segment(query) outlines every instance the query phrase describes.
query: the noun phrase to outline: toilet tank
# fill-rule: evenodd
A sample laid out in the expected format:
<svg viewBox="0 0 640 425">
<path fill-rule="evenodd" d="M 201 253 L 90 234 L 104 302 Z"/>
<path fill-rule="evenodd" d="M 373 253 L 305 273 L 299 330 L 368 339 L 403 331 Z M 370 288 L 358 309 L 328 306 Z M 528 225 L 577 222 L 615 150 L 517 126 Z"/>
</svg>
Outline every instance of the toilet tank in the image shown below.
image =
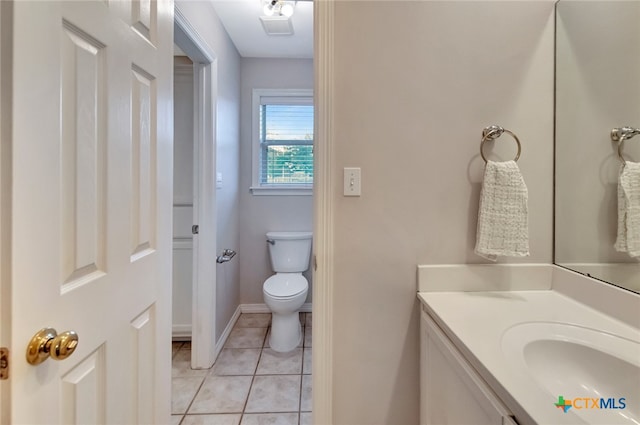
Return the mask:
<svg viewBox="0 0 640 425">
<path fill-rule="evenodd" d="M 273 271 L 285 273 L 303 272 L 308 269 L 312 242 L 312 232 L 268 232 L 266 235 L 271 261 Z"/>
</svg>

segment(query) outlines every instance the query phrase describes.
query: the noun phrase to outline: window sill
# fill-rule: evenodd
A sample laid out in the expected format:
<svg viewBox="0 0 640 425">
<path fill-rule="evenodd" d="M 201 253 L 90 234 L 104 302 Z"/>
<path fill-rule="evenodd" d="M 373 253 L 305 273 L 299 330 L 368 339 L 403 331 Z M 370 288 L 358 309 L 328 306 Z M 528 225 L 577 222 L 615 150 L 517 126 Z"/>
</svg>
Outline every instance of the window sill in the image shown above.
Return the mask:
<svg viewBox="0 0 640 425">
<path fill-rule="evenodd" d="M 285 186 L 274 187 L 262 186 L 253 186 L 249 188 L 253 195 L 260 196 L 310 196 L 313 194 L 313 190 L 311 186 L 300 187 L 298 186 L 291 187 Z"/>
</svg>

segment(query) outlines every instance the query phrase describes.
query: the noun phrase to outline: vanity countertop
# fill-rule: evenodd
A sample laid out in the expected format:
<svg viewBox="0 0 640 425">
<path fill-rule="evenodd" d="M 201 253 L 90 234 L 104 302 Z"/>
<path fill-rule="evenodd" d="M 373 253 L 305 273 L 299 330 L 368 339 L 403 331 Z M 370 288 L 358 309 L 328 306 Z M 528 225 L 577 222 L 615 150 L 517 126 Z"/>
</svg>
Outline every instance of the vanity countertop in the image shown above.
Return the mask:
<svg viewBox="0 0 640 425">
<path fill-rule="evenodd" d="M 615 397 L 625 397 L 630 408 L 626 410 L 606 410 L 590 412 L 578 411 L 571 409 L 565 413 L 554 405 L 560 395 L 569 398 L 587 397 L 589 393 L 585 389 L 584 394 L 554 394 L 525 367 L 523 361 L 516 359 L 513 350 L 505 349 L 505 334 L 518 340 L 520 333 L 527 334 L 530 324 L 552 327 L 556 324 L 570 327 L 578 331 L 595 330 L 604 335 L 616 335 L 631 344 L 632 352 L 626 354 L 632 358 L 640 359 L 640 330 L 577 301 L 555 290 L 533 290 L 527 291 L 449 292 L 419 292 L 418 296 L 426 312 L 432 317 L 481 375 L 513 412 L 520 424 L 552 424 L 557 425 L 591 423 L 607 424 L 618 423 L 640 423 L 635 421 L 627 422 L 620 415 L 629 415 L 640 406 L 640 381 L 635 394 L 616 394 Z M 615 396 L 601 393 L 602 398 Z M 597 369 L 599 364 L 592 364 Z"/>
</svg>

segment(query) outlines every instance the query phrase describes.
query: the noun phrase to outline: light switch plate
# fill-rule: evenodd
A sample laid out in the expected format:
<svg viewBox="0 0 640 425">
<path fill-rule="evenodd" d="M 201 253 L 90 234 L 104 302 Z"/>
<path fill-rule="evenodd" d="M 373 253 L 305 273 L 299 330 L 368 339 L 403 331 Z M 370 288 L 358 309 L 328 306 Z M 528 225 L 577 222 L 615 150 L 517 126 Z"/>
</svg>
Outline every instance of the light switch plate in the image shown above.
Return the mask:
<svg viewBox="0 0 640 425">
<path fill-rule="evenodd" d="M 223 185 L 223 179 L 222 174 L 221 172 L 217 172 L 216 175 L 216 188 L 220 189 Z"/>
<path fill-rule="evenodd" d="M 361 196 L 361 168 L 346 167 L 344 170 L 344 196 Z"/>
</svg>

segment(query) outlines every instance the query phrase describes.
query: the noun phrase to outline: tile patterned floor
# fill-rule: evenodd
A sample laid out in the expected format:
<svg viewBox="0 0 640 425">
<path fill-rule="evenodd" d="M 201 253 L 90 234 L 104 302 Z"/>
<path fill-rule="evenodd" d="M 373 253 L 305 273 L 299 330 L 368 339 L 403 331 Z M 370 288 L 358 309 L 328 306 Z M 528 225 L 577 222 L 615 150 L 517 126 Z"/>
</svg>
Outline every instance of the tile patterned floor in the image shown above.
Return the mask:
<svg viewBox="0 0 640 425">
<path fill-rule="evenodd" d="M 174 342 L 172 368 L 172 425 L 311 425 L 312 394 L 311 359 L 312 313 L 299 313 L 304 333 L 300 346 L 289 353 L 278 353 L 268 348 L 271 314 L 241 314 L 214 366 L 208 370 L 191 370 L 190 365 L 191 343 Z"/>
</svg>

